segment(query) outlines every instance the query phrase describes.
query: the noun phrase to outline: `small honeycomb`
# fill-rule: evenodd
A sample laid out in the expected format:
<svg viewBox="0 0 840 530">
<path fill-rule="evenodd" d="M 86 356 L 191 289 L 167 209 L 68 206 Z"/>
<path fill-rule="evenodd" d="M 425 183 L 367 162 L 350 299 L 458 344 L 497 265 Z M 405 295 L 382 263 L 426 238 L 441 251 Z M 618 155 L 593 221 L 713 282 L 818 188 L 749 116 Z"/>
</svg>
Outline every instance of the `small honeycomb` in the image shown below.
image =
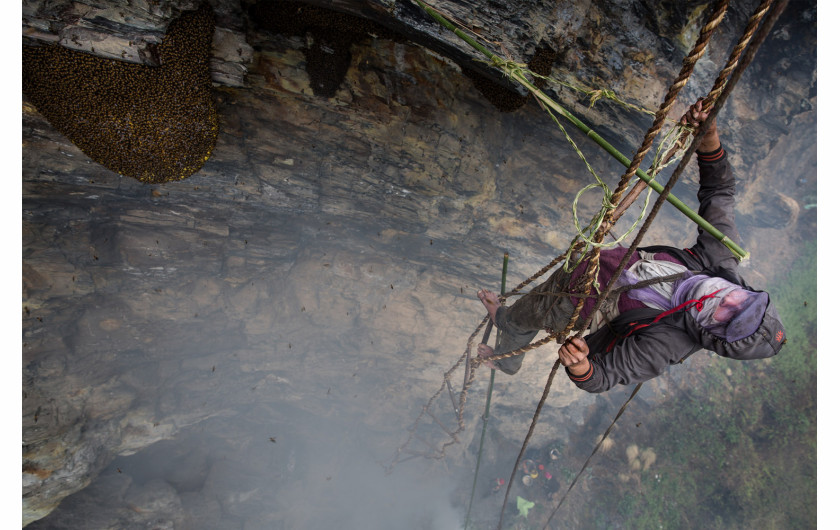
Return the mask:
<svg viewBox="0 0 840 530">
<path fill-rule="evenodd" d="M 312 41 L 302 50 L 306 59 L 306 70 L 310 78 L 310 87 L 315 95 L 328 98 L 334 97 L 345 77 L 352 60 L 351 53 L 351 46 L 369 39 L 374 35 L 400 42 L 406 41 L 403 37 L 378 23 L 348 14 L 330 10 L 296 1 L 261 0 L 250 8 L 250 15 L 258 27 L 270 32 L 284 35 L 308 36 Z"/>
<path fill-rule="evenodd" d="M 112 171 L 149 183 L 159 183 L 183 179 L 198 171 L 211 156 L 218 133 L 218 116 L 211 94 L 209 60 L 215 21 L 211 7 L 206 2 L 195 11 L 185 13 L 171 23 L 158 49 L 161 66 L 153 67 L 106 59 L 54 45 L 23 47 L 23 93 L 50 123 L 91 158 Z"/>
<path fill-rule="evenodd" d="M 501 112 L 512 112 L 519 109 L 527 102 L 529 95 L 523 96 L 507 87 L 495 82 L 468 68 L 462 68 L 463 73 L 472 80 L 477 90 Z M 534 55 L 528 63 L 528 69 L 542 76 L 549 76 L 556 53 L 550 47 L 540 46 L 536 50 Z M 541 89 L 546 85 L 546 80 L 542 78 L 535 78 L 532 84 Z"/>
</svg>

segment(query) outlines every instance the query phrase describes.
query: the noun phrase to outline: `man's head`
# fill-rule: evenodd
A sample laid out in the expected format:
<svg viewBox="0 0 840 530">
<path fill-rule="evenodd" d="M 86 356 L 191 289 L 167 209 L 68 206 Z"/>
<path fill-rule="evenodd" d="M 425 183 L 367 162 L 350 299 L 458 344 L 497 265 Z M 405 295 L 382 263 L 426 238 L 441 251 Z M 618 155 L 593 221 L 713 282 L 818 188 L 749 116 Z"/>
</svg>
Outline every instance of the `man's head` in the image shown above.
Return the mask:
<svg viewBox="0 0 840 530">
<path fill-rule="evenodd" d="M 760 327 L 770 296 L 764 292 L 754 292 L 741 287 L 721 278 L 696 275 L 684 282 L 678 289 L 682 294 L 683 300 L 697 300 L 703 302 L 694 306 L 689 310 L 699 324 L 715 335 L 729 342 L 734 342 L 750 336 Z"/>
<path fill-rule="evenodd" d="M 745 301 L 749 300 L 749 293 L 744 289 L 734 289 L 724 296 L 717 305 L 716 309 L 712 316 L 715 321 L 721 323 L 728 323 L 735 316 L 739 313 Z"/>
</svg>

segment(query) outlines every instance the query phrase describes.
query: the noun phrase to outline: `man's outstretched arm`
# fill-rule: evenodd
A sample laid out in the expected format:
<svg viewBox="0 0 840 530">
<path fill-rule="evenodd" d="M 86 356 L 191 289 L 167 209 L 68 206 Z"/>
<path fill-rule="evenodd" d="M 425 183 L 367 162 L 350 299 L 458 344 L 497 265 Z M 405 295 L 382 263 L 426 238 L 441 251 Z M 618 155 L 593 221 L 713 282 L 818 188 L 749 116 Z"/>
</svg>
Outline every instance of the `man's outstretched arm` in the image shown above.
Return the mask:
<svg viewBox="0 0 840 530">
<path fill-rule="evenodd" d="M 729 164 L 727 153 L 723 150 L 718 133 L 716 122 L 712 122 L 697 150 L 697 156 L 700 173 L 700 187 L 698 191 L 699 208 L 698 213 L 711 224 L 717 228 L 733 241 L 739 244 L 740 238 L 735 223 L 735 209 L 736 183 Z M 725 245 L 703 230 L 698 228 L 699 233 L 697 241 L 690 251 L 700 261 L 703 268 L 709 268 L 719 265 L 733 269 L 737 267 L 739 262 Z M 698 101 L 695 105 L 691 106 L 682 118 L 681 123 L 698 127 L 708 116 L 708 112 L 702 112 L 702 102 Z"/>
</svg>

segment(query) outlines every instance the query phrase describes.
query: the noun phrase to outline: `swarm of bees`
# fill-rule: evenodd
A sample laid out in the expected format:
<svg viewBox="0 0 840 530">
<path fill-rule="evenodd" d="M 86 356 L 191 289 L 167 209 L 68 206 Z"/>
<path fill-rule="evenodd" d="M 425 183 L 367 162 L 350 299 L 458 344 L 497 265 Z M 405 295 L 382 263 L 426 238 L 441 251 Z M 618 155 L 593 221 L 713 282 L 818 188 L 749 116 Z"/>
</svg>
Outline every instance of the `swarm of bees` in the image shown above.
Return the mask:
<svg viewBox="0 0 840 530">
<path fill-rule="evenodd" d="M 159 183 L 184 179 L 200 169 L 212 153 L 218 134 L 218 116 L 211 94 L 209 60 L 215 20 L 212 8 L 205 2 L 198 10 L 186 13 L 170 23 L 164 39 L 157 48 L 161 65 L 154 67 L 111 60 L 53 45 L 24 46 L 22 59 L 23 91 L 30 101 L 53 126 L 96 162 L 117 173 L 150 183 Z"/>
</svg>

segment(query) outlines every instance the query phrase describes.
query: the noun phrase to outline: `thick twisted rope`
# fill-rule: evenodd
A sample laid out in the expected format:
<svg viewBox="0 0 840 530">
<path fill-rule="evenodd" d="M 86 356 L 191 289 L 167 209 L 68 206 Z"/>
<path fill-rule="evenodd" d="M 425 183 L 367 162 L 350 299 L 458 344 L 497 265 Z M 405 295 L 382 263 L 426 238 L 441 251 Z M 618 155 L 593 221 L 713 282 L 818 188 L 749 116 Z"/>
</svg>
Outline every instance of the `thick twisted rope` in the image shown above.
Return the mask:
<svg viewBox="0 0 840 530">
<path fill-rule="evenodd" d="M 722 20 L 729 4 L 729 0 L 719 0 L 702 29 L 692 50 L 684 59 L 681 71 L 669 89 L 660 108 L 657 112 L 653 124 L 646 135 L 640 148 L 633 159 L 631 165 L 622 177 L 613 197 L 613 209 L 617 205 L 631 178 L 639 168 L 644 157 L 649 152 L 655 137 L 661 129 L 669 112 L 675 103 L 678 95 L 681 90 L 687 83 L 697 62 L 704 54 L 711 36 Z"/>
<path fill-rule="evenodd" d="M 712 88 L 704 99 L 703 108 L 706 111 L 710 110 L 718 100 L 731 74 L 737 66 L 744 51 L 753 37 L 761 20 L 765 17 L 773 0 L 763 0 L 748 21 L 743 34 L 730 54 L 726 64 L 720 71 L 714 83 Z M 645 181 L 639 180 L 628 195 L 623 199 L 616 210 L 614 220 L 617 220 L 638 196 L 646 186 Z M 659 165 L 661 169 L 684 145 L 693 128 L 687 126 L 681 131 L 679 139 L 664 157 Z M 652 175 L 660 170 L 651 168 L 650 172 Z"/>
<path fill-rule="evenodd" d="M 613 209 L 608 213 L 607 218 L 598 231 L 605 233 L 610 227 L 612 223 L 612 214 L 621 196 L 653 143 L 654 138 L 658 135 L 664 123 L 666 117 L 675 103 L 680 91 L 686 84 L 692 73 L 697 62 L 702 57 L 714 31 L 719 25 L 729 5 L 729 0 L 719 0 L 700 33 L 693 49 L 683 61 L 683 66 L 679 74 L 669 89 L 664 100 L 656 114 L 654 122 L 648 131 L 642 144 L 634 157 L 631 165 L 622 177 L 616 191 L 613 195 Z M 649 222 L 638 232 L 637 241 L 642 240 L 654 216 L 653 210 L 648 217 Z M 600 307 L 609 292 L 609 287 L 601 293 L 594 307 Z M 583 325 L 578 329 L 585 330 L 596 312 L 592 311 Z M 627 252 L 623 260 L 625 267 L 631 252 Z M 612 277 L 616 279 L 624 267 L 620 267 Z M 664 202 L 657 199 L 656 204 Z M 590 269 L 594 268 L 590 262 Z"/>
<path fill-rule="evenodd" d="M 718 100 L 731 74 L 737 66 L 741 56 L 752 39 L 757 30 L 760 23 L 767 13 L 773 0 L 763 0 L 748 21 L 743 34 L 739 41 L 733 49 L 726 65 L 719 73 L 712 88 L 705 99 L 713 103 Z M 707 110 L 704 105 L 704 110 Z"/>
</svg>

